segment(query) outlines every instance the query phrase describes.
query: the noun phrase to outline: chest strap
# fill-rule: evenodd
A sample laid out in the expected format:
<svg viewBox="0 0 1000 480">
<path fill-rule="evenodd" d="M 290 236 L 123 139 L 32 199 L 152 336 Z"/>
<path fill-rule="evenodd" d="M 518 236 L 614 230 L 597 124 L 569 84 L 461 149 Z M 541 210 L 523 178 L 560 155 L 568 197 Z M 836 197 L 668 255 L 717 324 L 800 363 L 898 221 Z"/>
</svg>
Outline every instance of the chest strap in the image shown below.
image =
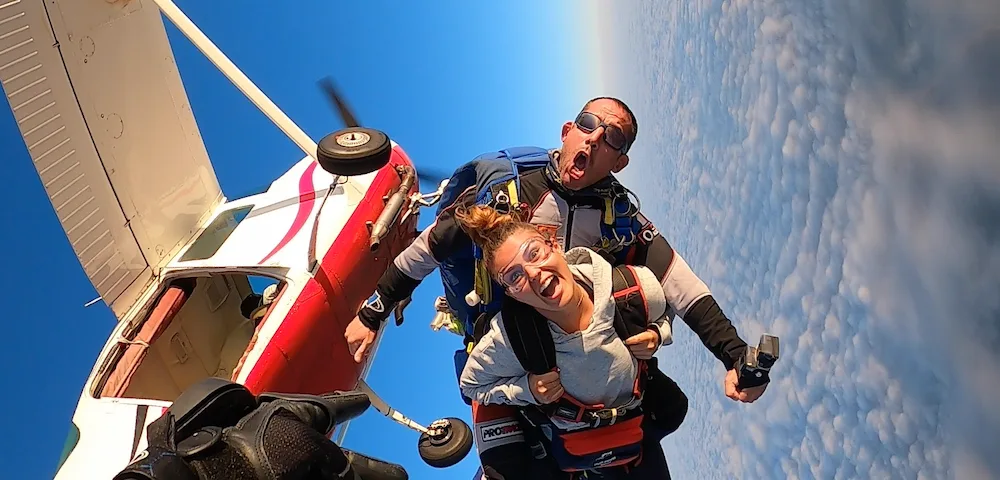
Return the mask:
<svg viewBox="0 0 1000 480">
<path fill-rule="evenodd" d="M 641 407 L 648 375 L 646 361 L 638 360 L 639 367 L 633 388 L 633 399 L 622 407 L 608 408 L 601 404 L 593 405 L 587 405 L 569 395 L 565 394 L 556 401 L 550 404 L 540 405 L 535 410 L 549 418 L 558 418 L 570 422 L 587 424 L 587 428 L 597 428 L 612 425 L 618 422 L 633 418 L 643 413 Z"/>
</svg>

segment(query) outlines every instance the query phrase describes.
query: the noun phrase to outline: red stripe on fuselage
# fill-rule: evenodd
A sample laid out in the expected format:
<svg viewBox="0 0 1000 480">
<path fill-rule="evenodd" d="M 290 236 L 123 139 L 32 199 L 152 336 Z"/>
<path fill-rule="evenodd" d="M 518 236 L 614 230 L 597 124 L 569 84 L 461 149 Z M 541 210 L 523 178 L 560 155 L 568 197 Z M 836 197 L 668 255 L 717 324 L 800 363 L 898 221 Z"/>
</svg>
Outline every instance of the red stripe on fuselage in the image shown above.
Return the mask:
<svg viewBox="0 0 1000 480">
<path fill-rule="evenodd" d="M 262 264 L 268 260 L 274 255 L 288 244 L 291 240 L 302 228 L 305 224 L 313 207 L 316 197 L 313 179 L 313 174 L 319 163 L 313 162 L 308 165 L 299 181 L 299 195 L 298 210 L 291 226 L 279 243 L 258 264 Z"/>
<path fill-rule="evenodd" d="M 385 207 L 384 197 L 398 187 L 400 179 L 394 170 L 396 165 L 413 165 L 402 150 L 397 147 L 393 151 L 390 164 L 379 171 L 365 195 L 339 233 L 329 250 L 325 253 L 313 278 L 309 279 L 285 317 L 266 318 L 263 323 L 282 322 L 247 376 L 245 384 L 255 394 L 265 391 L 317 394 L 355 388 L 362 366 L 354 362 L 344 338 L 344 331 L 359 307 L 370 295 L 389 262 L 412 241 L 416 233 L 416 216 L 411 216 L 404 225 L 394 225 L 376 252 L 371 252 L 368 245 L 369 231 L 365 223 L 376 219 Z"/>
</svg>

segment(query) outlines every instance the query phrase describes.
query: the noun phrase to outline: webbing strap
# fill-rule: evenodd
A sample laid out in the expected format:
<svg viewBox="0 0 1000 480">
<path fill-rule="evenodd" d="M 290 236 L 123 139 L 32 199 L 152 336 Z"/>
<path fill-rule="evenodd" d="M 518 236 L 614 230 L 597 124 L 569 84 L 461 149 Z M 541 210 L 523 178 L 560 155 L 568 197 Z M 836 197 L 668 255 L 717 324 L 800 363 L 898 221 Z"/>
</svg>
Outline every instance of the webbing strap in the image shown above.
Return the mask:
<svg viewBox="0 0 1000 480">
<path fill-rule="evenodd" d="M 556 367 L 555 356 L 555 346 L 547 325 L 547 320 L 533 308 L 509 297 L 505 297 L 501 311 L 501 325 L 511 343 L 511 348 L 524 369 L 529 373 L 540 375 L 548 372 Z"/>
<path fill-rule="evenodd" d="M 584 423 L 593 428 L 610 425 L 629 419 L 642 412 L 641 407 L 645 385 L 646 370 L 644 361 L 639 361 L 639 368 L 633 389 L 633 400 L 624 406 L 612 408 L 608 408 L 603 405 L 587 405 L 569 395 L 565 394 L 554 403 L 537 406 L 545 415 L 551 418 L 560 418 L 569 422 Z"/>
</svg>

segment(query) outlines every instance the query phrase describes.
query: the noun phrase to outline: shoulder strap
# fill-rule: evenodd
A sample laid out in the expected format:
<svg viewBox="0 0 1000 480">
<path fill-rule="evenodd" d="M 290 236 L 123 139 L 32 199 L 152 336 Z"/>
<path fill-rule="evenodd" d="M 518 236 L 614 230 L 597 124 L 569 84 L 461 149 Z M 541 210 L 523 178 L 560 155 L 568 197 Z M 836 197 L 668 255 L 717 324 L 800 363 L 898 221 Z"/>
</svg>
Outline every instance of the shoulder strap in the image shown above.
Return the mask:
<svg viewBox="0 0 1000 480">
<path fill-rule="evenodd" d="M 633 266 L 629 265 L 621 265 L 612 268 L 612 290 L 616 308 L 615 330 L 623 340 L 646 330 L 650 321 L 646 299 Z"/>
<path fill-rule="evenodd" d="M 512 171 L 515 172 L 515 188 L 520 192 L 520 176 L 529 170 L 546 166 L 551 163 L 551 159 L 547 150 L 539 147 L 512 147 L 502 151 L 508 158 L 511 164 Z"/>
<path fill-rule="evenodd" d="M 554 342 L 545 320 L 534 308 L 505 296 L 501 310 L 501 325 L 505 332 L 511 348 L 525 371 L 535 374 L 542 374 L 550 371 L 556 367 Z"/>
</svg>

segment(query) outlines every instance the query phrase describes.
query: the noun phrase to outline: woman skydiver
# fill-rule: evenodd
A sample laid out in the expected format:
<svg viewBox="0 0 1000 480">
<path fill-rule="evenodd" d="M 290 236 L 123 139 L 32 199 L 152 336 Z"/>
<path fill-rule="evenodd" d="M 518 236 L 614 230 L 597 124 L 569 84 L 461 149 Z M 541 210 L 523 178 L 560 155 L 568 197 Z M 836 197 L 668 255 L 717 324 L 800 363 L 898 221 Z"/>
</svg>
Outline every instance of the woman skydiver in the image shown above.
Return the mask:
<svg viewBox="0 0 1000 480">
<path fill-rule="evenodd" d="M 557 466 L 550 478 L 609 478 L 670 479 L 669 470 L 659 441 L 663 434 L 648 433 L 650 408 L 643 408 L 644 364 L 661 344 L 667 303 L 660 283 L 646 267 L 614 267 L 592 249 L 576 247 L 563 254 L 535 226 L 481 204 L 456 214 L 461 224 L 483 253 L 483 262 L 490 276 L 507 291 L 504 308 L 492 321 L 471 352 L 459 382 L 463 393 L 481 405 L 509 405 L 517 408 L 525 420 L 521 424 L 541 434 L 550 461 Z M 613 283 L 622 268 L 633 274 L 627 293 L 640 300 L 639 330 L 624 335 Z M 526 345 L 534 345 L 539 335 L 550 335 L 554 350 L 526 348 L 537 356 L 552 352 L 544 367 L 525 365 Z"/>
</svg>

